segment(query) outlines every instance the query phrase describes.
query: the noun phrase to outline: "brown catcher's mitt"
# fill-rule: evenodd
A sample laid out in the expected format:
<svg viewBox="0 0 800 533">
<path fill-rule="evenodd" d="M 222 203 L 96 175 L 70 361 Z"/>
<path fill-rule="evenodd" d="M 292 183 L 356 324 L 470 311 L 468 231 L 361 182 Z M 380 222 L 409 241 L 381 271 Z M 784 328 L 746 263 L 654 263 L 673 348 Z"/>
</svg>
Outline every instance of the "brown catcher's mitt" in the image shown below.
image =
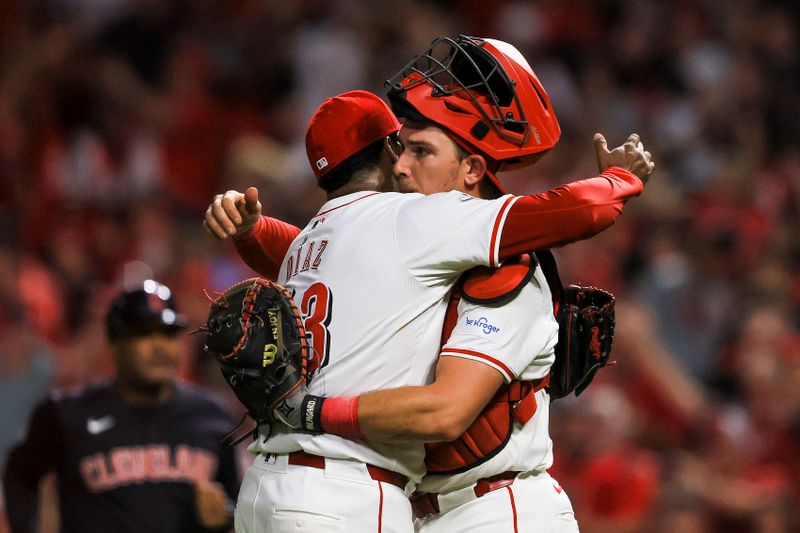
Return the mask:
<svg viewBox="0 0 800 533">
<path fill-rule="evenodd" d="M 558 315 L 559 327 L 559 339 L 556 349 L 556 358 L 551 371 L 550 385 L 548 390 L 552 399 L 561 398 L 574 390 L 576 397 L 590 384 L 598 370 L 608 364 L 612 346 L 615 324 L 614 296 L 605 290 L 594 287 L 587 287 L 573 284 L 565 288 L 565 300 L 560 307 Z"/>
</svg>

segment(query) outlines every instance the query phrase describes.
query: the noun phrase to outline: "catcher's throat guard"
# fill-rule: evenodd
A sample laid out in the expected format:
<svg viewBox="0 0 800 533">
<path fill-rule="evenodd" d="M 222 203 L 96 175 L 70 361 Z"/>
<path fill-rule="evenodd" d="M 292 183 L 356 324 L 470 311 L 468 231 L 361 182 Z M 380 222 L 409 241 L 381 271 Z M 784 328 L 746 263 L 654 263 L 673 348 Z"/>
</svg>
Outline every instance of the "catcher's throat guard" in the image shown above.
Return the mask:
<svg viewBox="0 0 800 533">
<path fill-rule="evenodd" d="M 250 278 L 236 284 L 212 301 L 206 327 L 208 334 L 205 350 L 215 357 L 226 381 L 254 419 L 259 422 L 274 420 L 273 410 L 296 389 L 306 383 L 309 350 L 302 320 L 289 292 L 281 285 L 262 278 Z"/>
</svg>

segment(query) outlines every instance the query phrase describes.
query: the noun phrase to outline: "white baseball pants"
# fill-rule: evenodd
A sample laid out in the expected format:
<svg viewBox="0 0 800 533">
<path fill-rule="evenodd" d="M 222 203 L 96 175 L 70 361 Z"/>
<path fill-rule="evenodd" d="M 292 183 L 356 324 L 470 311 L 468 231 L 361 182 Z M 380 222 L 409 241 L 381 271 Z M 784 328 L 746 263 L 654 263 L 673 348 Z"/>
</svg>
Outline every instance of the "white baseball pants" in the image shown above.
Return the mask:
<svg viewBox="0 0 800 533">
<path fill-rule="evenodd" d="M 546 472 L 540 474 L 520 473 L 511 485 L 487 493 L 476 499 L 472 486 L 439 496 L 440 513 L 416 521 L 416 532 L 424 533 L 577 533 L 579 529 L 570 500 L 558 483 Z"/>
<path fill-rule="evenodd" d="M 365 464 L 346 460 L 326 459 L 324 468 L 290 464 L 286 455 L 268 456 L 258 455 L 246 473 L 239 494 L 235 515 L 235 528 L 238 533 L 298 533 L 302 532 L 329 533 L 412 533 L 414 529 L 410 503 L 404 491 L 390 483 L 375 481 L 369 474 Z"/>
</svg>

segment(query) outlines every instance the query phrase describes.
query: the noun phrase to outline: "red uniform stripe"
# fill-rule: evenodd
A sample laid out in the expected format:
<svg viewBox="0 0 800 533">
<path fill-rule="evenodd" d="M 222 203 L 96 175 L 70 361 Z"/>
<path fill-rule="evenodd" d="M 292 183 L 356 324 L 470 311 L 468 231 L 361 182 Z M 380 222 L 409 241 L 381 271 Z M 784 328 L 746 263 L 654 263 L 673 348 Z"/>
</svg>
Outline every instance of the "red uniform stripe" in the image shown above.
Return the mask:
<svg viewBox="0 0 800 533">
<path fill-rule="evenodd" d="M 382 516 L 383 498 L 382 483 L 378 480 L 379 495 L 379 499 L 378 522 L 378 527 L 377 529 L 378 533 L 381 533 L 382 529 Z"/>
<path fill-rule="evenodd" d="M 497 256 L 496 252 L 497 244 L 497 237 L 500 232 L 503 219 L 508 208 L 512 201 L 517 198 L 511 195 L 505 202 L 501 208 L 496 218 L 494 226 L 492 231 L 490 243 L 490 266 L 497 266 Z"/>
<path fill-rule="evenodd" d="M 335 210 L 341 208 L 368 197 L 373 196 L 381 193 L 377 192 L 372 193 L 355 199 L 351 201 L 336 207 L 317 213 L 316 217 L 326 214 Z"/>
<path fill-rule="evenodd" d="M 500 368 L 503 373 L 507 375 L 509 379 L 514 379 L 514 374 L 509 367 L 508 367 L 502 362 L 488 355 L 473 350 L 449 348 L 445 348 L 442 352 L 443 355 L 449 353 L 456 353 L 473 356 L 487 361 Z"/>
<path fill-rule="evenodd" d="M 517 514 L 513 492 L 511 486 L 507 486 L 506 488 L 509 494 L 512 511 L 513 517 L 514 533 L 518 533 L 518 523 Z"/>
</svg>

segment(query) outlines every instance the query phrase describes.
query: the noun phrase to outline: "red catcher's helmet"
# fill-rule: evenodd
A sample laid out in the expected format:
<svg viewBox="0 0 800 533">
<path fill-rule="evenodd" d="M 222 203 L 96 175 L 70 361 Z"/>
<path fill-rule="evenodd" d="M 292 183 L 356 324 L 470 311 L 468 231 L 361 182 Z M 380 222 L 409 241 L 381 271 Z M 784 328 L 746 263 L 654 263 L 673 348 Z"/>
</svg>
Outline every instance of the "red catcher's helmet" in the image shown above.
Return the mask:
<svg viewBox="0 0 800 533">
<path fill-rule="evenodd" d="M 446 130 L 478 152 L 499 164 L 498 170 L 508 170 L 525 167 L 535 162 L 545 152 L 555 146 L 560 136 L 560 128 L 546 92 L 527 61 L 515 47 L 502 41 L 461 35 L 456 40 L 446 37 L 436 38 L 430 46 L 387 82 L 389 100 L 395 114 L 415 122 L 432 122 Z"/>
</svg>

